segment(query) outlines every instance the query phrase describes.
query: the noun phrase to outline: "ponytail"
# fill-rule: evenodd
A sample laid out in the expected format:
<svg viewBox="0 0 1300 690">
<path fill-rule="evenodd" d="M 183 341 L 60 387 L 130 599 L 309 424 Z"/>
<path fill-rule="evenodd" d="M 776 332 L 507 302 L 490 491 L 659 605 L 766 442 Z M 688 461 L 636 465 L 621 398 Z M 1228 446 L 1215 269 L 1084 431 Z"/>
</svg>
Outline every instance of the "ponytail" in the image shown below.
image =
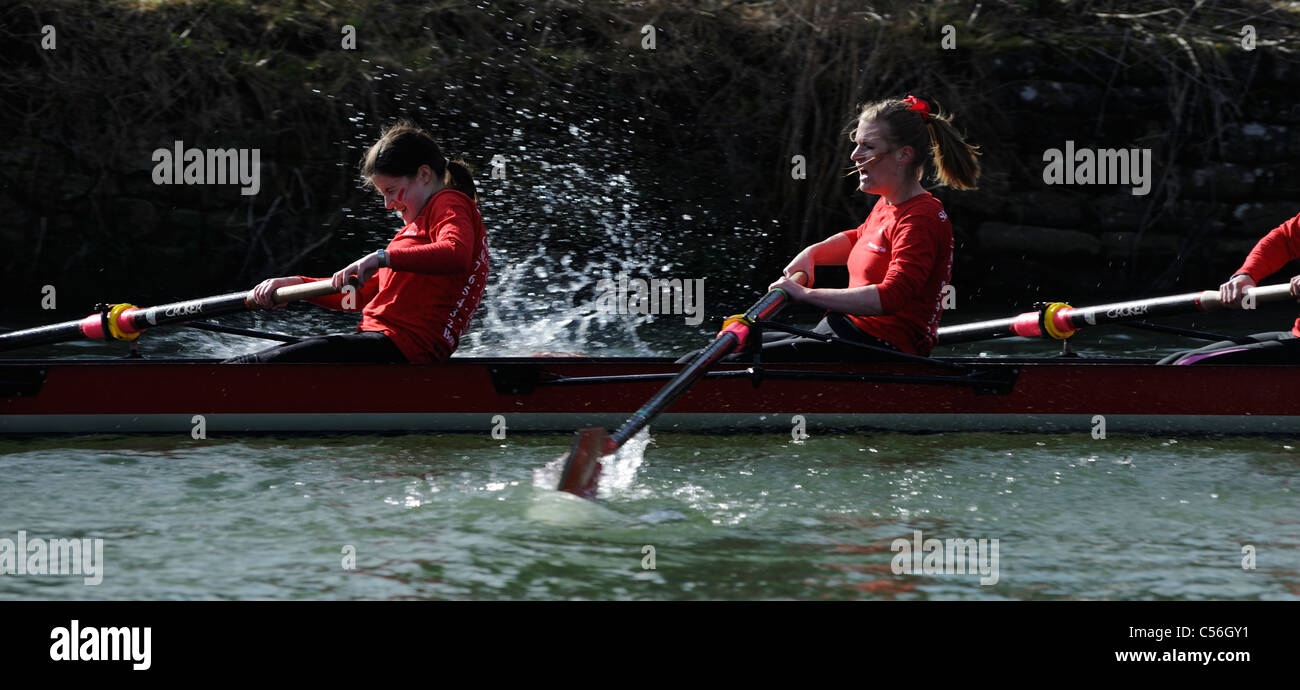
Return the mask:
<svg viewBox="0 0 1300 690">
<path fill-rule="evenodd" d="M 472 168 L 462 159 L 447 160 L 444 184 L 449 187 L 461 192 L 468 196 L 477 203 L 478 199 L 474 180 L 472 176 Z"/>
<path fill-rule="evenodd" d="M 951 115 L 931 112 L 931 104 L 909 95 L 906 99 L 889 99 L 867 104 L 861 109 L 858 121 L 884 123 L 887 139 L 896 147 L 911 146 L 917 154 L 911 165 L 917 179 L 921 178 L 924 161 L 919 152 L 928 151 L 935 167 L 935 178 L 940 184 L 959 190 L 976 189 L 980 171 L 978 157 L 981 153 L 979 147 L 967 143 L 952 124 Z"/>
<path fill-rule="evenodd" d="M 951 122 L 950 116 L 939 115 L 932 118 L 928 126 L 931 143 L 931 153 L 936 171 L 935 176 L 940 183 L 958 190 L 976 190 L 980 173 L 979 154 L 979 147 L 967 143 Z"/>
</svg>

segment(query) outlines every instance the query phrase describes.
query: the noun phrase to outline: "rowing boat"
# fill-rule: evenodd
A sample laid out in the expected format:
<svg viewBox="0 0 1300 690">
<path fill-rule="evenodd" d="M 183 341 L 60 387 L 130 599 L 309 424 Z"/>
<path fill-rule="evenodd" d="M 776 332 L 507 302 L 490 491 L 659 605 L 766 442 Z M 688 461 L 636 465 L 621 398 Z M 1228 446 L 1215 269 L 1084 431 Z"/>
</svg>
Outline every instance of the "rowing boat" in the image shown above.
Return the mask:
<svg viewBox="0 0 1300 690">
<path fill-rule="evenodd" d="M 627 421 L 613 437 L 586 434 L 596 458 L 653 420 L 659 430 L 720 431 L 747 429 L 780 432 L 827 430 L 987 431 L 1295 433 L 1300 430 L 1300 365 L 1230 365 L 1160 366 L 1152 359 L 1063 355 L 1037 358 L 928 358 L 899 354 L 889 363 L 744 364 L 720 359 L 744 340 L 746 331 L 778 311 L 786 298 L 776 288 L 745 314 L 729 319 L 723 333 L 684 370 L 668 358 L 457 358 L 438 365 L 330 364 L 227 364 L 205 359 L 0 360 L 0 434 L 154 432 L 254 433 L 351 432 L 471 432 L 600 430 Z M 1141 317 L 1221 309 L 1216 290 L 1084 308 L 1054 302 L 1012 318 L 940 328 L 940 343 L 1020 336 L 1067 340 L 1077 329 Z M 133 338 L 150 325 L 254 308 L 247 294 L 233 294 L 151 309 L 119 305 L 65 324 L 0 334 L 0 349 L 81 337 Z M 1247 298 L 1263 302 L 1293 299 L 1286 284 L 1249 289 Z M 290 301 L 333 288 L 317 283 L 277 290 L 275 301 Z"/>
<path fill-rule="evenodd" d="M 487 434 L 492 431 L 571 432 L 574 428 L 618 425 L 681 369 L 669 359 L 556 357 L 455 358 L 442 365 L 316 364 L 224 365 L 215 360 L 171 359 L 75 360 L 11 360 L 0 363 L 0 434 L 153 432 L 190 433 L 201 415 L 207 434 L 354 432 L 466 432 Z M 1055 431 L 1089 433 L 1103 417 L 1107 432 L 1290 433 L 1300 432 L 1300 367 L 1286 365 L 1158 366 L 1150 359 L 1061 356 L 1037 358 L 951 358 L 888 364 L 720 364 L 655 420 L 655 431 L 717 432 L 745 429 L 789 434 L 800 415 L 810 434 L 819 430 L 990 431 Z M 362 397 L 339 392 L 364 390 Z"/>
</svg>

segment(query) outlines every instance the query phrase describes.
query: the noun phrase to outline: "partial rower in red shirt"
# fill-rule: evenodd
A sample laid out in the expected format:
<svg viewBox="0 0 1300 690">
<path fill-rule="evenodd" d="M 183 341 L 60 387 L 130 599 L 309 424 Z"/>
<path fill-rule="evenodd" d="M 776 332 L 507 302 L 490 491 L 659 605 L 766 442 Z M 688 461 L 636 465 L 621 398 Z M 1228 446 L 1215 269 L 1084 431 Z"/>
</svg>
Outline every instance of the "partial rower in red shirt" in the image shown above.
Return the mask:
<svg viewBox="0 0 1300 690">
<path fill-rule="evenodd" d="M 361 177 L 382 196 L 386 208 L 400 215 L 405 224 L 385 248 L 369 254 L 325 279 L 297 276 L 268 279 L 254 288 L 252 297 L 261 307 L 272 307 L 271 295 L 277 288 L 309 281 L 330 280 L 338 290 L 354 275 L 363 286 L 353 294 L 341 293 L 310 300 L 323 308 L 362 312 L 362 320 L 355 333 L 310 338 L 226 361 L 231 362 L 398 362 L 425 363 L 445 361 L 456 348 L 482 298 L 488 276 L 489 258 L 486 233 L 478 208 L 476 190 L 469 168 L 461 161 L 447 160 L 430 134 L 405 121 L 386 130 L 362 160 Z"/>
<path fill-rule="evenodd" d="M 1289 331 L 1265 332 L 1219 342 L 1194 350 L 1176 353 L 1161 360 L 1162 364 L 1190 365 L 1195 364 L 1245 364 L 1300 363 L 1300 317 Z M 1220 300 L 1229 307 L 1240 308 L 1246 289 L 1253 287 L 1261 280 L 1275 273 L 1288 263 L 1300 257 L 1300 214 L 1272 230 L 1257 243 L 1241 266 L 1230 279 L 1220 286 Z M 1300 299 L 1300 274 L 1290 279 L 1290 293 Z"/>
<path fill-rule="evenodd" d="M 943 288 L 950 281 L 953 258 L 953 230 L 941 202 L 921 186 L 925 160 L 933 160 L 938 183 L 958 189 L 974 189 L 979 178 L 978 148 L 967 143 L 953 126 L 950 116 L 931 111 L 930 103 L 910 95 L 905 99 L 887 99 L 868 104 L 860 112 L 852 139 L 855 145 L 851 158 L 859 178 L 859 191 L 879 196 L 864 224 L 803 249 L 783 271 L 784 276 L 770 286 L 784 289 L 791 298 L 829 310 L 813 331 L 909 354 L 928 355 L 936 342 Z M 875 359 L 889 355 L 851 346 L 782 333 L 765 333 L 762 358 L 774 361 Z M 813 288 L 816 265 L 847 265 L 850 281 L 844 289 Z M 810 277 L 806 288 L 788 277 L 802 271 Z"/>
</svg>

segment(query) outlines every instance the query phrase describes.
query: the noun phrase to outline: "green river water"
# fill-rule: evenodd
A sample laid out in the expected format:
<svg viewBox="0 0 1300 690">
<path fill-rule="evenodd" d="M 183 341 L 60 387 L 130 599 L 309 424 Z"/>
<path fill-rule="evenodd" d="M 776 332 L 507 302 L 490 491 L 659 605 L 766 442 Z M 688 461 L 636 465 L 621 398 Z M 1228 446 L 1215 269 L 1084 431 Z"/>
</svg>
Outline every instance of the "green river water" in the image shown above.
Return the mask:
<svg viewBox="0 0 1300 690">
<path fill-rule="evenodd" d="M 1300 599 L 1300 516 L 1295 509 L 1300 473 L 1294 442 L 1275 438 L 1189 438 L 875 433 L 813 436 L 799 443 L 778 435 L 655 435 L 649 447 L 635 441 L 609 469 L 600 505 L 552 491 L 555 459 L 568 443 L 564 436 L 423 435 L 295 438 L 94 437 L 0 441 L 0 538 L 102 538 L 102 582 L 92 586 L 76 575 L 0 575 L 0 598 L 11 599 L 874 599 Z M 912 540 L 916 531 L 925 539 L 997 540 L 996 582 L 981 584 L 981 574 L 893 572 L 894 539 Z M 1243 568 L 1244 548 L 1253 547 L 1255 568 Z"/>
</svg>

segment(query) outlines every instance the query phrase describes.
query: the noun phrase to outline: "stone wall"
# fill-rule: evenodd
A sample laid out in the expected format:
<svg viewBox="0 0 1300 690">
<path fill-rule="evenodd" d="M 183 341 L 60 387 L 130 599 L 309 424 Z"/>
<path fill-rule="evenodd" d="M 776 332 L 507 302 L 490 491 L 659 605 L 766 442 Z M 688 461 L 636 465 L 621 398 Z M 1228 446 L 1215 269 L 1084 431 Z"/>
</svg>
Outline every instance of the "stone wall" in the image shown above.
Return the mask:
<svg viewBox="0 0 1300 690">
<path fill-rule="evenodd" d="M 936 191 L 949 209 L 959 240 L 954 279 L 964 298 L 1016 301 L 1212 287 L 1230 274 L 1260 235 L 1300 211 L 1300 71 L 1286 44 L 1297 34 L 1294 20 L 1260 23 L 1261 45 L 1250 51 L 1236 44 L 1234 14 L 1108 18 L 1086 8 L 988 3 L 974 22 L 971 3 L 884 3 L 865 13 L 860 2 L 797 1 L 779 6 L 710 2 L 588 3 L 580 13 L 562 1 L 412 9 L 343 2 L 333 9 L 270 2 L 242 11 L 233 3 L 207 9 L 165 4 L 154 10 L 87 2 L 0 11 L 8 36 L 0 45 L 10 99 L 0 118 L 0 258 L 0 268 L 26 295 L 55 277 L 80 300 L 187 296 L 238 287 L 272 272 L 290 272 L 339 248 L 345 210 L 361 203 L 353 172 L 360 144 L 374 135 L 351 120 L 378 122 L 411 113 L 463 125 L 465 148 L 490 158 L 489 132 L 519 126 L 501 118 L 508 107 L 549 102 L 552 116 L 580 122 L 597 106 L 606 120 L 638 125 L 630 149 L 671 219 L 705 208 L 710 232 L 776 224 L 778 230 L 756 246 L 748 269 L 701 234 L 690 266 L 738 265 L 735 284 L 762 287 L 802 243 L 860 223 L 865 206 L 842 175 L 849 149 L 841 130 L 864 99 L 913 93 L 941 101 L 984 152 L 982 188 L 973 192 Z M 262 148 L 264 187 L 256 198 L 240 196 L 237 187 L 159 187 L 150 180 L 149 151 L 174 141 Z M 1150 149 L 1153 177 L 1150 194 L 1134 197 L 1125 186 L 1046 185 L 1043 154 L 1069 140 L 1081 147 Z M 41 52 L 33 19 L 66 27 L 58 52 Z M 367 26 L 361 53 L 338 50 L 338 28 L 349 22 Z M 807 153 L 809 179 L 790 179 L 790 154 Z M 640 28 L 651 22 L 659 28 L 659 48 L 642 51 Z M 941 26 L 958 26 L 955 49 L 941 47 Z M 693 232 L 685 225 L 663 227 L 666 236 Z M 706 193 L 693 180 L 714 181 Z"/>
</svg>

